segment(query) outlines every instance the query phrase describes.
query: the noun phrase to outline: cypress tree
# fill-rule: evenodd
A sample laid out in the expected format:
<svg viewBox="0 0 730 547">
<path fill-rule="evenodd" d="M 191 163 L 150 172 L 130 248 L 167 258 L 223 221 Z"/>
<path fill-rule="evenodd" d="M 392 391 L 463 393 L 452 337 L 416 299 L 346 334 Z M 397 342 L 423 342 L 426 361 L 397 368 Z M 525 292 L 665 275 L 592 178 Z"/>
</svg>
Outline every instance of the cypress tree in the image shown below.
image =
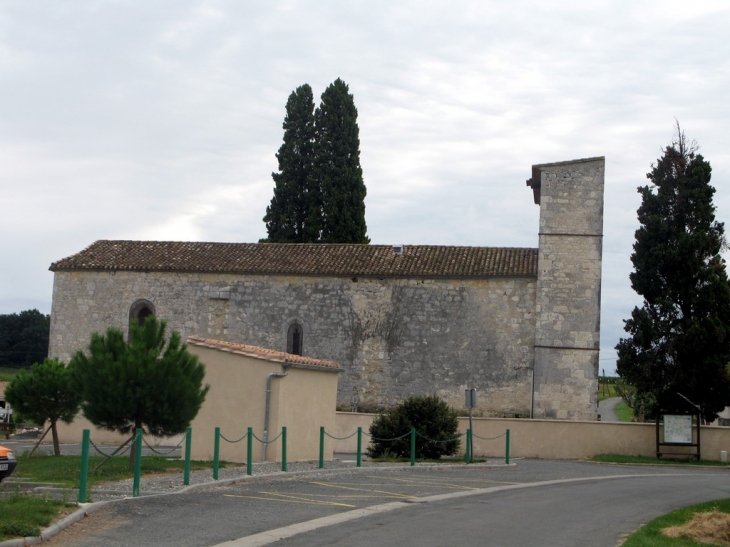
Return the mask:
<svg viewBox="0 0 730 547">
<path fill-rule="evenodd" d="M 360 163 L 359 130 L 357 123 L 357 110 L 354 103 L 354 98 L 345 82 L 339 78 L 324 91 L 321 97 L 321 103 L 315 113 L 315 152 L 313 177 L 321 193 L 321 210 L 322 216 L 321 241 L 327 243 L 369 243 L 365 219 L 365 206 L 364 201 L 366 194 Z M 314 203 L 311 210 L 316 211 L 318 204 Z"/>
<path fill-rule="evenodd" d="M 286 104 L 286 116 L 283 124 L 284 134 L 284 141 L 276 155 L 279 163 L 279 173 L 271 173 L 275 183 L 274 195 L 264 217 L 269 238 L 262 241 L 285 243 L 313 242 L 319 239 L 319 216 L 310 203 L 319 201 L 317 186 L 311 187 L 311 177 L 314 131 L 314 103 L 312 89 L 308 84 L 304 84 L 291 93 Z M 313 219 L 309 217 L 314 213 Z"/>
<path fill-rule="evenodd" d="M 695 155 L 696 145 L 687 143 L 678 123 L 676 137 L 647 175 L 652 185 L 638 188 L 643 200 L 638 212 L 639 225 L 631 259 L 636 270 L 630 275 L 632 287 L 644 300 L 642 307 L 633 309 L 631 318 L 625 321 L 625 331 L 631 335 L 617 344 L 619 375 L 636 388 L 639 399 L 657 401 L 664 410 L 681 409 L 679 393 L 701 407 L 705 420 L 712 421 L 722 409 L 730 403 L 730 377 L 726 368 L 730 359 L 730 289 L 725 264 L 719 253 L 725 246 L 724 225 L 715 220 L 714 189 L 710 184 L 711 166 L 700 154 Z"/>
</svg>

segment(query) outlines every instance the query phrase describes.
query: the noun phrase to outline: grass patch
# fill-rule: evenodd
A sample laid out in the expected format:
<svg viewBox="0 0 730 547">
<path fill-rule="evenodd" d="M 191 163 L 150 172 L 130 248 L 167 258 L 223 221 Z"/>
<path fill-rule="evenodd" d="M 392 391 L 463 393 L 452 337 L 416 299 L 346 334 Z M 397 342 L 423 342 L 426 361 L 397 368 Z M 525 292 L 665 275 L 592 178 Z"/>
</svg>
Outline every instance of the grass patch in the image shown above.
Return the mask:
<svg viewBox="0 0 730 547">
<path fill-rule="evenodd" d="M 603 383 L 599 383 L 599 401 L 602 401 L 606 399 L 615 397 L 619 396 L 615 388 L 615 384 Z"/>
<path fill-rule="evenodd" d="M 5 367 L 0 367 L 0 381 L 5 382 L 13 381 L 12 380 L 17 374 L 20 369 Z"/>
<path fill-rule="evenodd" d="M 634 415 L 632 408 L 627 405 L 625 401 L 621 401 L 616 405 L 615 410 L 617 417 L 620 422 L 631 422 Z"/>
<path fill-rule="evenodd" d="M 589 461 L 608 463 L 637 464 L 665 464 L 695 466 L 705 466 L 728 467 L 728 463 L 724 463 L 714 460 L 700 460 L 699 462 L 693 458 L 691 459 L 685 459 L 657 458 L 641 456 L 629 456 L 614 454 L 601 454 L 589 458 Z"/>
<path fill-rule="evenodd" d="M 684 508 L 674 511 L 651 521 L 631 534 L 623 544 L 623 547 L 695 547 L 708 544 L 682 538 L 670 538 L 661 533 L 662 529 L 674 526 L 680 526 L 689 522 L 696 513 L 703 513 L 713 511 L 717 511 L 730 514 L 730 499 L 725 499 Z"/>
<path fill-rule="evenodd" d="M 30 457 L 22 456 L 18 459 L 18 464 L 13 477 L 28 479 L 32 481 L 57 483 L 63 486 L 78 488 L 80 478 L 81 456 L 53 456 L 49 455 L 39 456 Z M 124 456 L 112 458 L 97 470 L 93 471 L 96 466 L 104 459 L 100 456 L 89 457 L 89 466 L 88 483 L 90 487 L 96 484 L 130 478 L 134 477 L 134 471 L 129 466 L 128 454 Z M 184 468 L 184 459 L 169 459 L 159 456 L 143 456 L 141 466 L 141 474 L 146 474 L 182 472 Z M 198 461 L 191 461 L 191 470 L 212 469 L 212 462 Z M 225 462 L 220 462 L 220 468 L 227 466 Z"/>
<path fill-rule="evenodd" d="M 62 511 L 66 510 L 64 501 L 40 498 L 16 493 L 8 498 L 0 500 L 0 540 L 4 540 L 19 537 L 36 536 L 40 535 L 41 529 L 46 527 L 52 523 Z"/>
</svg>

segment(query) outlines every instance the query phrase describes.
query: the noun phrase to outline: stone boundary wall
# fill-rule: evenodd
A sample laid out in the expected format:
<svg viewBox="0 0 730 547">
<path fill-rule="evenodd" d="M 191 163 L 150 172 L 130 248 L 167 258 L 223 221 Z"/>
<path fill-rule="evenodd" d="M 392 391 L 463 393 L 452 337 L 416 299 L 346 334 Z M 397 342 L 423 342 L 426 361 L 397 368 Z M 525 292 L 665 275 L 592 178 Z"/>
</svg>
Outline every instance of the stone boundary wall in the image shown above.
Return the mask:
<svg viewBox="0 0 730 547">
<path fill-rule="evenodd" d="M 474 418 L 474 435 L 486 438 L 500 436 L 509 428 L 511 437 L 510 454 L 511 458 L 584 459 L 600 454 L 613 454 L 654 457 L 656 448 L 655 441 L 655 424 L 649 424 L 614 422 L 513 419 L 485 418 Z M 720 461 L 720 451 L 730 451 L 730 427 L 706 426 L 701 428 L 701 443 L 702 459 Z M 337 437 L 348 436 L 360 426 L 366 434 L 375 414 L 338 412 L 335 420 L 336 430 L 329 433 Z M 474 437 L 474 452 L 476 456 L 491 457 L 503 457 L 505 453 L 505 437 L 488 441 Z M 335 441 L 334 452 L 356 453 L 356 435 L 346 440 Z M 465 434 L 469 422 L 468 417 L 459 417 L 459 431 Z M 363 450 L 370 440 L 363 434 Z"/>
</svg>

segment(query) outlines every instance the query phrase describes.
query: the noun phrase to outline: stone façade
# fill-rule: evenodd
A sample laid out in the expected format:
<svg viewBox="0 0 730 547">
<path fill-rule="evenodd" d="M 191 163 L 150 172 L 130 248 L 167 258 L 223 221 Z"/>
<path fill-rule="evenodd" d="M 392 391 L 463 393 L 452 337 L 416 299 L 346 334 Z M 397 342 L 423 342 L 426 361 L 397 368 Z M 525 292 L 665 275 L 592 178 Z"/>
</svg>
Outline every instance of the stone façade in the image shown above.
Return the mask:
<svg viewBox="0 0 730 547">
<path fill-rule="evenodd" d="M 479 408 L 485 415 L 596 419 L 604 158 L 585 160 L 535 166 L 529 183 L 541 208 L 539 249 L 504 249 L 404 246 L 401 256 L 390 246 L 307 246 L 224 244 L 180 244 L 160 242 L 98 242 L 80 253 L 53 264 L 54 282 L 50 355 L 65 360 L 88 344 L 91 333 L 114 327 L 127 330 L 131 311 L 143 302 L 184 336 L 193 335 L 287 351 L 290 326 L 299 324 L 303 334 L 301 350 L 304 355 L 336 361 L 344 368 L 338 387 L 338 404 L 348 407 L 356 397 L 362 407 L 392 404 L 412 393 L 436 393 L 458 408 L 463 406 L 464 388 L 477 388 Z"/>
</svg>

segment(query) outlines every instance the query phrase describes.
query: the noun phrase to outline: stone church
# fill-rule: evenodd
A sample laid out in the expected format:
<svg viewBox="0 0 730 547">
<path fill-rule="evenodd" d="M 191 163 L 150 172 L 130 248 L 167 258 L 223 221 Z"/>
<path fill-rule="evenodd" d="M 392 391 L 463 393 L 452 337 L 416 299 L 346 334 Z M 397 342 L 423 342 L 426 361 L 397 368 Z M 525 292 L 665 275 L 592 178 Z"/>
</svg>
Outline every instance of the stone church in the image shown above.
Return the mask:
<svg viewBox="0 0 730 547">
<path fill-rule="evenodd" d="M 483 415 L 595 420 L 597 413 L 599 332 L 605 159 L 601 157 L 533 166 L 528 184 L 540 209 L 539 247 L 530 248 L 328 244 L 256 244 L 138 241 L 97 241 L 77 254 L 53 263 L 54 281 L 49 355 L 65 360 L 88 345 L 91 334 L 115 327 L 126 330 L 130 322 L 155 314 L 184 336 L 195 335 L 336 361 L 344 368 L 338 387 L 338 405 L 349 409 L 354 402 L 365 410 L 394 403 L 410 394 L 438 394 L 457 408 L 463 408 L 465 388 L 477 388 L 479 409 Z"/>
</svg>

